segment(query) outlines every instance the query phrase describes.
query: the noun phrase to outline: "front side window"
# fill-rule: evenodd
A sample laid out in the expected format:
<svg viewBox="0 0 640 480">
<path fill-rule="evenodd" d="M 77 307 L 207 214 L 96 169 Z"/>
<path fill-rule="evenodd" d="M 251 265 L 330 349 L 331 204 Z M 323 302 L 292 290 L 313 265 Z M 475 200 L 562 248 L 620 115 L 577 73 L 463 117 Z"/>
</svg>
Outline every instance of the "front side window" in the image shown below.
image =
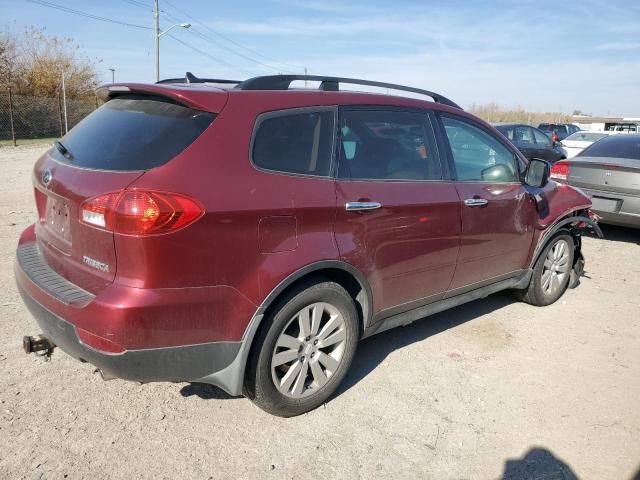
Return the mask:
<svg viewBox="0 0 640 480">
<path fill-rule="evenodd" d="M 432 129 L 427 116 L 421 113 L 378 110 L 344 110 L 341 115 L 339 135 L 340 162 L 337 175 L 344 179 L 392 180 L 442 180 L 442 171 Z"/>
<path fill-rule="evenodd" d="M 466 121 L 443 116 L 442 120 L 452 153 L 458 181 L 479 181 L 496 183 L 517 182 L 518 176 L 515 155 L 495 138 L 479 128 Z"/>
<path fill-rule="evenodd" d="M 322 111 L 297 111 L 269 113 L 258 119 L 257 128 L 253 142 L 252 161 L 258 167 L 263 169 L 286 173 L 320 176 L 326 177 L 330 175 L 333 146 L 334 113 L 331 109 Z"/>
</svg>

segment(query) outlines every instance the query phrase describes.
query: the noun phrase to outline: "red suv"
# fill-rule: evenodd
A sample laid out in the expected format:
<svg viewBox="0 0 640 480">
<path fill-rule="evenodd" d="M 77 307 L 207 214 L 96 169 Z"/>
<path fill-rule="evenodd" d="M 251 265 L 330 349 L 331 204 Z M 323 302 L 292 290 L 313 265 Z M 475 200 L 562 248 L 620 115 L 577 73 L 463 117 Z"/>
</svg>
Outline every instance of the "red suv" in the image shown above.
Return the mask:
<svg viewBox="0 0 640 480">
<path fill-rule="evenodd" d="M 319 406 L 335 391 L 350 366 L 360 339 L 507 288 L 535 306 L 555 302 L 569 286 L 575 285 L 582 270 L 581 230 L 600 230 L 589 215 L 590 199 L 575 188 L 549 181 L 549 165 L 541 160 L 528 160 L 498 131 L 438 94 L 408 87 L 353 79 L 309 76 L 268 76 L 237 83 L 198 79 L 189 73 L 185 79 L 153 84 L 120 84 L 101 87 L 97 92 L 106 103 L 76 126 L 36 162 L 33 179 L 38 220 L 20 235 L 15 275 L 22 298 L 44 332 L 40 336 L 24 338 L 25 351 L 49 354 L 56 345 L 74 358 L 94 364 L 105 377 L 141 381 L 203 382 L 217 385 L 232 395 L 244 394 L 266 411 L 283 416 L 296 415 Z M 340 91 L 339 86 L 346 83 L 404 90 L 432 97 L 434 102 L 381 94 Z M 292 89 L 292 81 L 319 81 L 319 89 Z"/>
</svg>

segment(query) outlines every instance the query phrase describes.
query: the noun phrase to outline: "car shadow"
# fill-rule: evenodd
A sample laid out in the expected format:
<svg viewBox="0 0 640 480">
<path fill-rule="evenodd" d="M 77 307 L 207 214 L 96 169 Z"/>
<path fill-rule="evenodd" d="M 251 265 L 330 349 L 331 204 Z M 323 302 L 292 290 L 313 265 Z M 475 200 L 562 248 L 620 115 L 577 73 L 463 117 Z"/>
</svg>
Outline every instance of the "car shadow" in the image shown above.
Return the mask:
<svg viewBox="0 0 640 480">
<path fill-rule="evenodd" d="M 241 398 L 232 396 L 220 388 L 213 385 L 201 383 L 190 383 L 180 389 L 180 394 L 184 397 L 196 396 L 204 400 L 226 400 L 230 399 Z"/>
<path fill-rule="evenodd" d="M 616 241 L 640 245 L 640 229 L 603 224 L 599 224 L 604 236 L 604 240 Z"/>
<path fill-rule="evenodd" d="M 540 447 L 533 447 L 522 458 L 516 459 L 510 459 L 505 462 L 504 471 L 501 480 L 541 479 L 554 480 L 578 480 L 578 477 L 568 464 L 557 457 L 548 449 Z"/>
<path fill-rule="evenodd" d="M 474 301 L 428 317 L 428 320 L 422 319 L 404 327 L 392 329 L 361 341 L 352 364 L 346 377 L 332 397 L 335 398 L 356 384 L 372 371 L 393 351 L 423 340 L 473 319 L 504 307 L 516 301 L 509 292 L 499 292 L 481 300 Z M 180 394 L 184 397 L 196 396 L 205 400 L 224 400 L 238 398 L 230 395 L 218 387 L 209 384 L 197 383 L 190 383 L 181 388 Z"/>
<path fill-rule="evenodd" d="M 416 321 L 407 326 L 393 329 L 381 333 L 361 341 L 349 371 L 334 396 L 338 396 L 359 382 L 371 372 L 392 352 L 414 343 L 419 342 L 481 316 L 491 313 L 517 301 L 510 293 L 505 291 L 494 294 L 484 299 L 474 301 Z"/>
</svg>

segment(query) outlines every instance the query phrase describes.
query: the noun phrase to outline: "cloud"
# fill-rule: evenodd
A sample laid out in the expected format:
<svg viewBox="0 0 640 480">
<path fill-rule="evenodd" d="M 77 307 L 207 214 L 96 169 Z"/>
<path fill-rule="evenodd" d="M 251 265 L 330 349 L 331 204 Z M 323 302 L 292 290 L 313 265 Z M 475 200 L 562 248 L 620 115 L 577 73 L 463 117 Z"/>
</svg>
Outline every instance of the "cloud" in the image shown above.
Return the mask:
<svg viewBox="0 0 640 480">
<path fill-rule="evenodd" d="M 556 63 L 551 68 L 548 61 L 534 62 L 523 64 L 509 64 L 480 60 L 473 52 L 459 53 L 453 56 L 440 52 L 404 55 L 381 55 L 365 57 L 354 56 L 313 58 L 315 69 L 325 74 L 370 79 L 413 86 L 438 92 L 467 108 L 474 104 L 493 102 L 509 107 L 521 106 L 532 110 L 569 112 L 575 109 L 589 110 L 596 114 L 637 115 L 640 110 L 640 97 L 627 94 L 635 89 L 635 79 L 640 78 L 640 62 L 628 62 L 612 63 L 588 60 Z"/>
</svg>

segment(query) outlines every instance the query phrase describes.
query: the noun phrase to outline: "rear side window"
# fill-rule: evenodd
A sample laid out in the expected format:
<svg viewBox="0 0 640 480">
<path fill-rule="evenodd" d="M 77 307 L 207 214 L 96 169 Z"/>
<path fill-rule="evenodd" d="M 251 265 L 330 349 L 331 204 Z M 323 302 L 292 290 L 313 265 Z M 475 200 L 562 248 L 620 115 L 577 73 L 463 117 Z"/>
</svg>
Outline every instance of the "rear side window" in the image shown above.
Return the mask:
<svg viewBox="0 0 640 480">
<path fill-rule="evenodd" d="M 579 156 L 588 157 L 605 157 L 622 158 L 640 160 L 640 135 L 614 135 L 600 140 L 588 147 L 577 155 Z"/>
<path fill-rule="evenodd" d="M 166 98 L 136 95 L 127 95 L 110 100 L 83 120 L 63 137 L 60 141 L 68 152 L 66 158 L 54 147 L 51 152 L 56 159 L 83 167 L 105 170 L 146 170 L 162 165 L 180 153 L 194 141 L 213 121 L 215 114 L 192 109 L 175 103 Z"/>
<path fill-rule="evenodd" d="M 257 127 L 253 141 L 252 160 L 256 166 L 263 169 L 286 173 L 319 176 L 326 177 L 330 175 L 333 147 L 334 121 L 335 115 L 333 110 L 309 111 L 292 110 L 282 112 L 268 113 L 258 118 Z"/>
<path fill-rule="evenodd" d="M 346 179 L 389 180 L 442 180 L 442 171 L 431 125 L 426 114 L 408 112 L 376 110 L 345 110 L 341 112 L 340 137 L 340 162 L 338 170 L 338 177 Z"/>
<path fill-rule="evenodd" d="M 546 147 L 551 147 L 551 143 L 548 137 L 543 133 L 535 129 L 532 129 L 536 142 L 536 144 L 545 146 Z"/>
</svg>

